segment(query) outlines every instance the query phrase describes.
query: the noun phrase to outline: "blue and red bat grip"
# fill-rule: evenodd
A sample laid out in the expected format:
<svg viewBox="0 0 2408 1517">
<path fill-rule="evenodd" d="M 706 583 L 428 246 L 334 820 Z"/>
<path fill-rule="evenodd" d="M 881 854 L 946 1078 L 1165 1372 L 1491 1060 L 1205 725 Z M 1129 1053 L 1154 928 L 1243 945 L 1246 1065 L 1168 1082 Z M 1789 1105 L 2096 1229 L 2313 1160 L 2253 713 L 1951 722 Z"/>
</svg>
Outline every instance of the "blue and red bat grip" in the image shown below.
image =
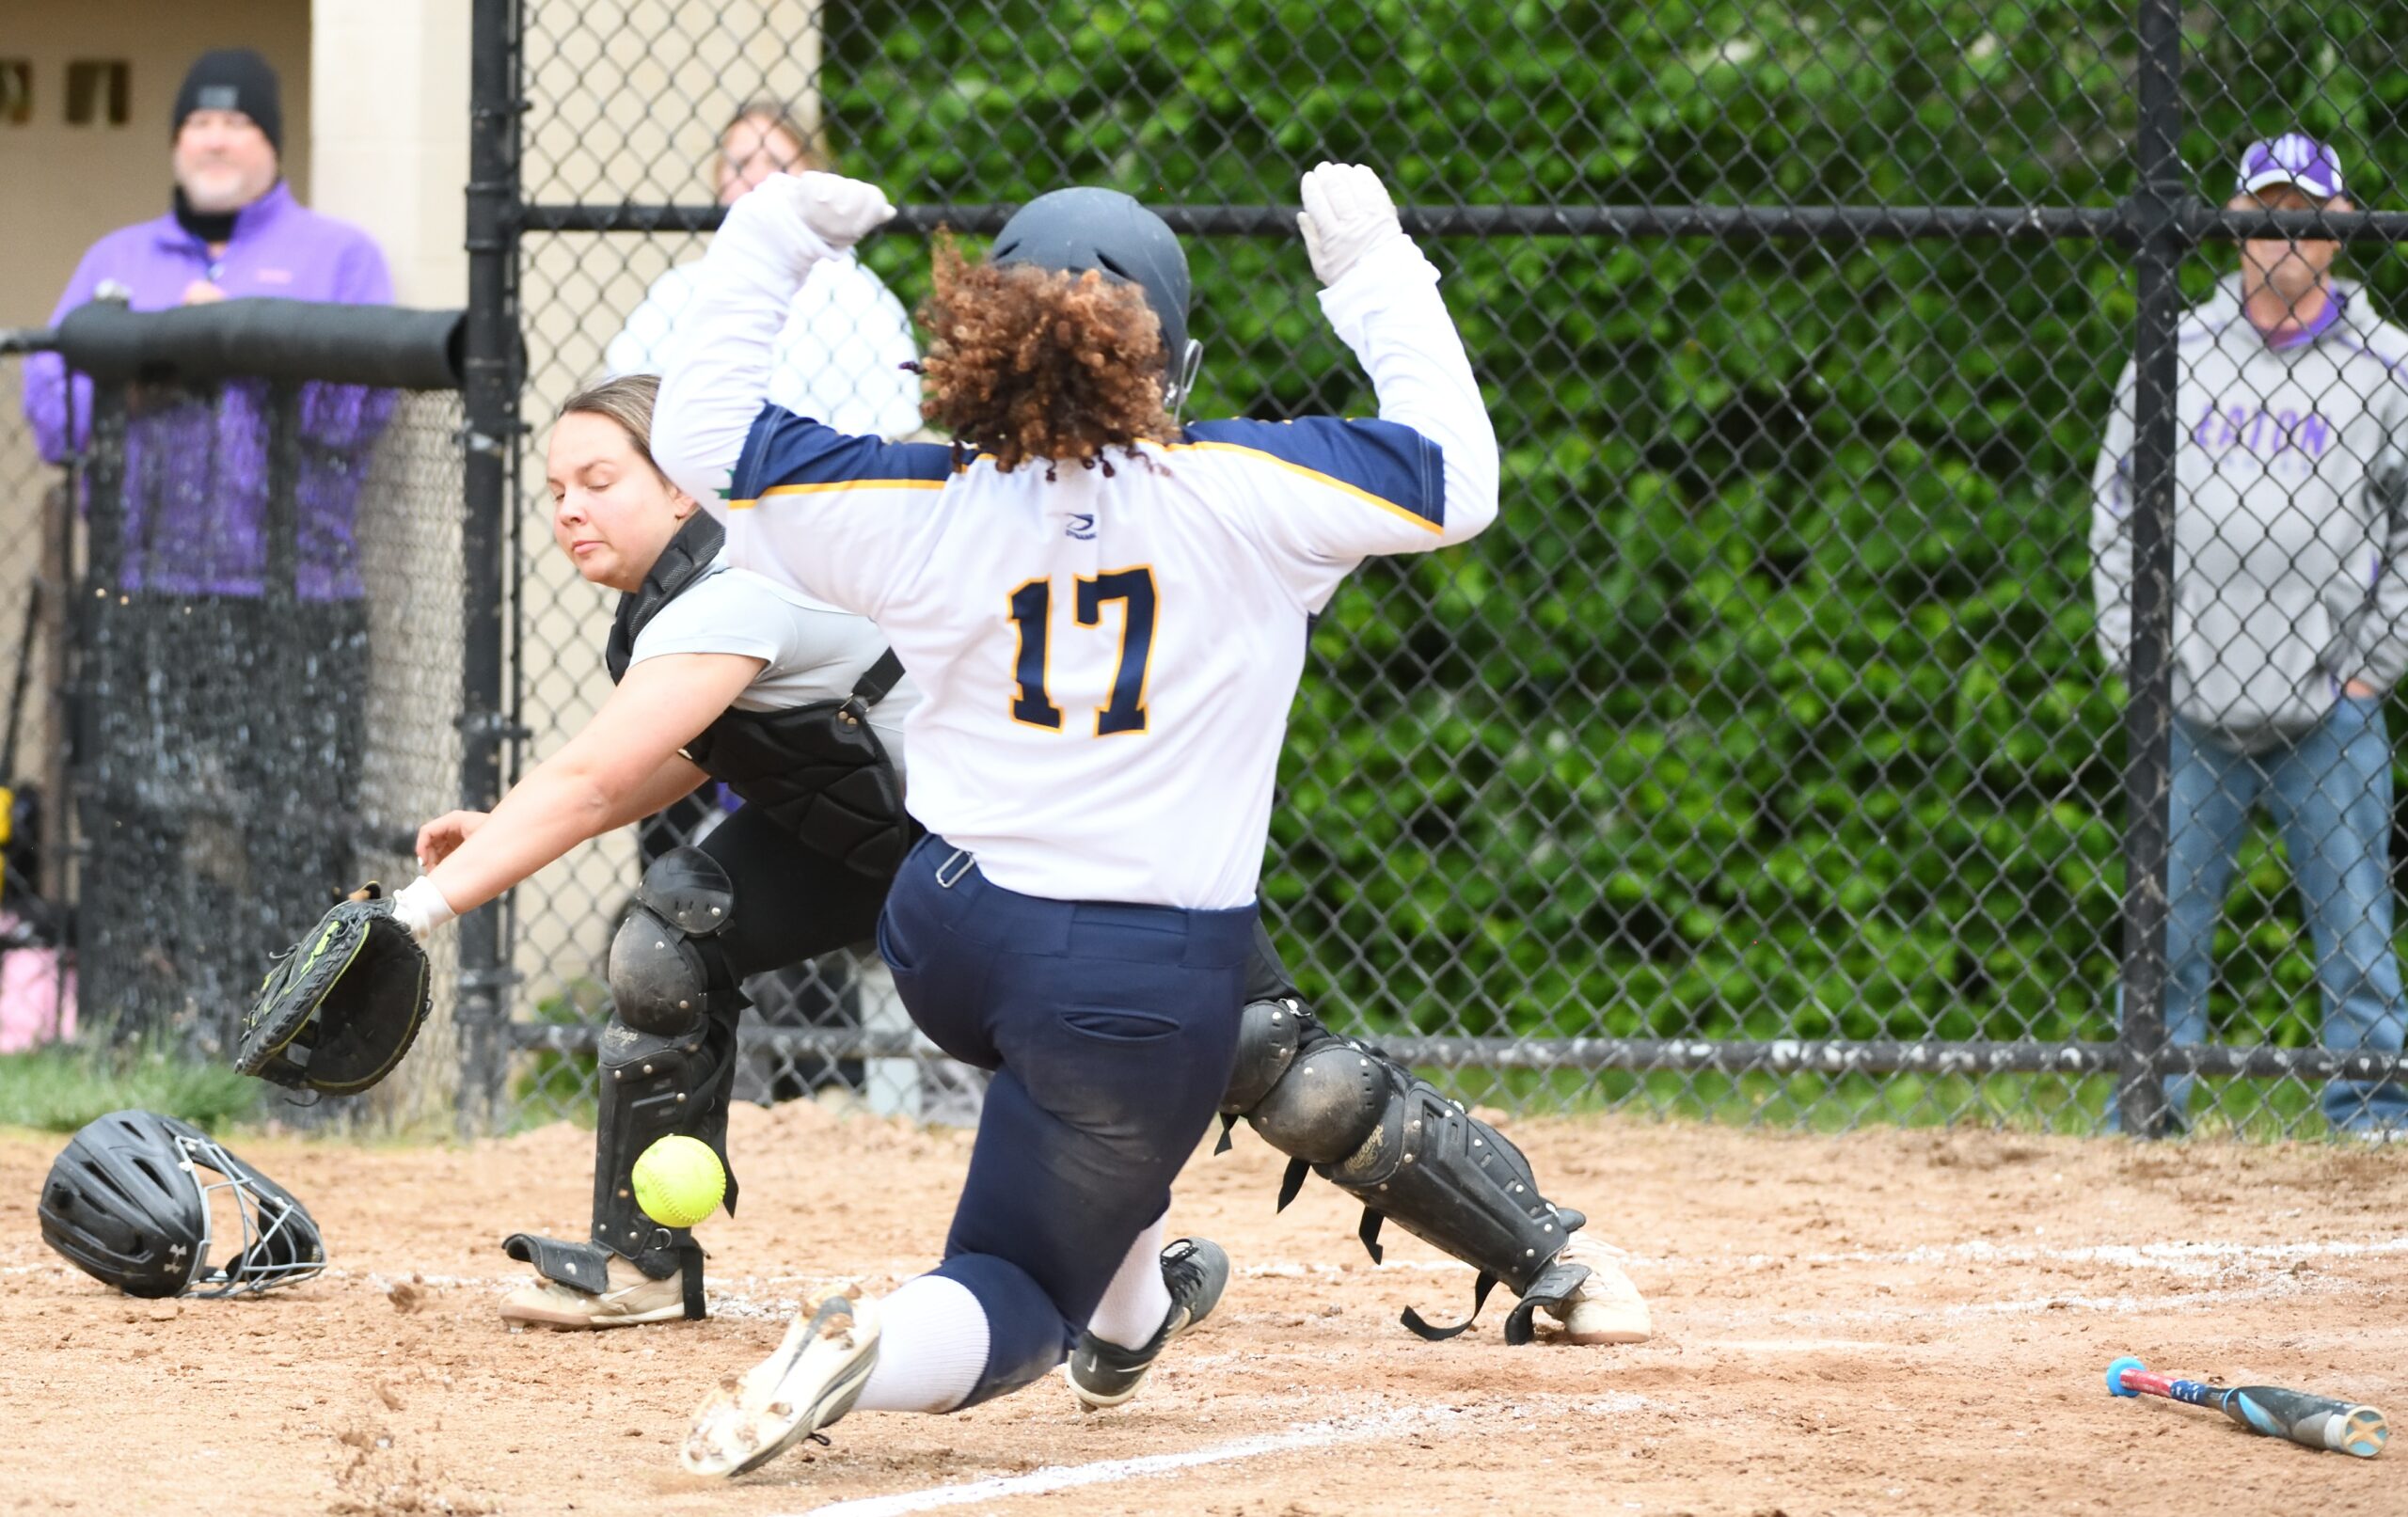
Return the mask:
<svg viewBox="0 0 2408 1517">
<path fill-rule="evenodd" d="M 2217 1411 L 2247 1430 L 2297 1443 L 2308 1447 L 2370 1458 L 2381 1452 L 2388 1439 L 2384 1414 L 2372 1407 L 2272 1386 L 2227 1387 L 2152 1374 L 2139 1359 L 2127 1356 L 2109 1366 L 2106 1379 L 2111 1394 L 2119 1397 L 2156 1396 Z"/>
</svg>

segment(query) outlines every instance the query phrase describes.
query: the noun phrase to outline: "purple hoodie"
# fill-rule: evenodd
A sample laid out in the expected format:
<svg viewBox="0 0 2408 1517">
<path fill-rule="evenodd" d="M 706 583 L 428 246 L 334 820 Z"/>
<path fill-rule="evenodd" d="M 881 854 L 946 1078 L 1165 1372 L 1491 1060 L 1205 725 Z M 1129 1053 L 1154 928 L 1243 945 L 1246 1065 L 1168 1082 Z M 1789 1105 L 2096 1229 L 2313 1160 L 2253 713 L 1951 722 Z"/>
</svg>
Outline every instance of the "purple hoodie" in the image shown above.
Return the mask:
<svg viewBox="0 0 2408 1517">
<path fill-rule="evenodd" d="M 214 403 L 176 403 L 134 417 L 127 432 L 124 588 L 175 594 L 261 595 L 266 561 L 266 382 L 234 381 L 224 384 Z M 281 182 L 238 214 L 223 256 L 213 261 L 207 246 L 168 215 L 110 232 L 87 251 L 52 316 L 53 325 L 108 284 L 123 288 L 134 311 L 180 307 L 187 285 L 207 278 L 231 297 L 273 296 L 351 304 L 388 304 L 393 293 L 384 257 L 367 232 L 299 206 Z M 296 594 L 303 600 L 352 599 L 361 595 L 353 534 L 356 494 L 371 449 L 393 410 L 391 392 L 312 383 L 300 390 L 301 445 L 296 503 Z M 24 410 L 43 458 L 56 464 L 70 452 L 66 377 L 59 355 L 40 353 L 24 362 Z M 75 447 L 85 442 L 90 417 L 90 381 L 74 379 Z"/>
</svg>

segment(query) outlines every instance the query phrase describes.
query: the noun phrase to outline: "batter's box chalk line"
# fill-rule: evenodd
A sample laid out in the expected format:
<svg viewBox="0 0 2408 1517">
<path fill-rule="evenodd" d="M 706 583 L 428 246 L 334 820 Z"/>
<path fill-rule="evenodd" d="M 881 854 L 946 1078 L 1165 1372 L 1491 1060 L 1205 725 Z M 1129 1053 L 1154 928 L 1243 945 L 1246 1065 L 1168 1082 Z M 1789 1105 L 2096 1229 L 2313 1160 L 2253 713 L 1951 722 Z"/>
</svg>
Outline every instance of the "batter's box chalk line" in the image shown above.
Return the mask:
<svg viewBox="0 0 2408 1517">
<path fill-rule="evenodd" d="M 2020 1264 L 2045 1262 L 2103 1265 L 2131 1270 L 2151 1270 L 2202 1277 L 2314 1259 L 2380 1257 L 2408 1253 L 2408 1238 L 2255 1244 L 2217 1241 L 2165 1241 L 2142 1244 L 2113 1243 L 2073 1246 L 2002 1243 L 1982 1240 L 1887 1251 L 1855 1251 L 1789 1255 L 1759 1253 L 1649 1259 L 1636 1255 L 1628 1262 L 1690 1271 L 1733 1266 L 1749 1269 L 1846 1264 L 1924 1266 L 1950 1263 Z"/>
<path fill-rule="evenodd" d="M 952 1507 L 1152 1477 L 1191 1468 L 1377 1441 L 1410 1434 L 1450 1431 L 1474 1424 L 1503 1419 L 1519 1420 L 1561 1410 L 1531 1397 L 1518 1406 L 1495 1413 L 1427 1404 L 1387 1406 L 1352 1415 L 1299 1424 L 1286 1430 L 1179 1452 L 1041 1468 L 1022 1475 L 994 1477 L 886 1495 L 848 1499 L 814 1508 L 798 1517 L 897 1517 Z M 1626 1414 L 1648 1409 L 1653 1404 L 1637 1396 L 1610 1395 L 1563 1399 L 1590 1416 Z"/>
</svg>

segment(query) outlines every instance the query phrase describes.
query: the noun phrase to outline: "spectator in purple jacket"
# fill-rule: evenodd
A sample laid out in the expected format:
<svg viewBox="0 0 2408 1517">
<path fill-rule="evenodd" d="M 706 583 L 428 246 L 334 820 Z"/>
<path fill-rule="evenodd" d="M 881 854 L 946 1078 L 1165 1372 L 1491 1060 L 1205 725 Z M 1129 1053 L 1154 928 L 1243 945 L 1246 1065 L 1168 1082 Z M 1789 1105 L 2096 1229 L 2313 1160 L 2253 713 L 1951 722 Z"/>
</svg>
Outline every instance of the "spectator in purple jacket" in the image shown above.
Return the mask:
<svg viewBox="0 0 2408 1517">
<path fill-rule="evenodd" d="M 393 292 L 384 257 L 367 232 L 299 206 L 279 176 L 281 120 L 277 76 L 258 53 L 226 49 L 205 55 L 192 67 L 176 98 L 171 213 L 107 234 L 86 252 L 51 317 L 53 324 L 93 298 L 121 297 L 136 311 L 253 295 L 357 304 L 388 304 Z M 261 532 L 266 499 L 264 385 L 236 383 L 218 404 L 162 408 L 128 439 L 125 589 L 259 596 L 267 558 Z M 356 464 L 389 415 L 391 399 L 355 387 L 311 386 L 304 393 L 296 593 L 302 600 L 356 599 L 361 593 L 352 540 Z M 70 451 L 68 381 L 56 355 L 37 355 L 24 363 L 24 408 L 43 458 L 57 463 Z M 90 385 L 74 380 L 73 442 L 80 446 L 89 420 Z"/>
<path fill-rule="evenodd" d="M 289 924 L 320 909 L 327 886 L 353 883 L 357 778 L 366 739 L 367 618 L 355 540 L 355 511 L 369 455 L 395 403 L 391 393 L 327 384 L 301 387 L 290 514 L 270 512 L 270 388 L 247 379 L 195 389 L 140 385 L 128 398 L 118 597 L 100 612 L 109 624 L 94 656 L 78 812 L 91 853 L 82 875 L 78 934 L 87 1002 L 135 1023 L 191 1025 L 203 1046 L 225 1034 Z M 80 260 L 52 320 L 97 298 L 120 298 L 138 312 L 254 295 L 355 304 L 388 303 L 392 288 L 382 253 L 363 230 L 300 207 L 280 177 L 281 114 L 277 75 L 255 51 L 208 52 L 187 72 L 174 104 L 170 213 L 102 237 Z M 55 463 L 87 441 L 93 387 L 46 354 L 24 364 L 25 409 L 42 456 Z M 270 544 L 269 523 L 290 522 L 291 543 Z M 165 909 L 171 901 L 212 903 L 208 911 Z"/>
</svg>

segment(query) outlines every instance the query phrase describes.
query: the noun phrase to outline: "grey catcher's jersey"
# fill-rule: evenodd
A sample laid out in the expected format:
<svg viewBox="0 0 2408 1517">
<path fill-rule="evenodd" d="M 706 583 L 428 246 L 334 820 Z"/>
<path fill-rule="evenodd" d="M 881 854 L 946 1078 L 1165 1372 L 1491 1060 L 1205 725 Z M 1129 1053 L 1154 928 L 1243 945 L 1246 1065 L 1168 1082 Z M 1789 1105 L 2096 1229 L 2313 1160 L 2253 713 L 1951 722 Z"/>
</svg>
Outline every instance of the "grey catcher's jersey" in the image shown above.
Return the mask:
<svg viewBox="0 0 2408 1517">
<path fill-rule="evenodd" d="M 730 704 L 738 711 L 773 713 L 848 695 L 863 673 L 884 654 L 887 645 L 875 625 L 861 617 L 817 603 L 757 576 L 729 567 L 723 554 L 700 579 L 661 608 L 632 642 L 630 664 L 673 654 L 727 654 L 762 659 L 765 666 Z M 907 674 L 871 709 L 870 722 L 898 767 L 904 767 L 903 724 L 920 694 Z"/>
<path fill-rule="evenodd" d="M 753 263 L 713 254 L 662 392 L 655 445 L 673 479 L 727 520 L 729 561 L 823 602 L 873 619 L 921 688 L 904 727 L 912 759 L 910 808 L 920 823 L 973 854 L 995 883 L 1030 895 L 1212 909 L 1246 905 L 1256 894 L 1278 755 L 1306 647 L 1307 619 L 1367 555 L 1423 551 L 1470 538 L 1496 516 L 1497 466 L 1494 434 L 1430 263 L 1406 241 L 1371 255 L 1321 298 L 1329 319 L 1369 370 L 1381 403 L 1378 420 L 1208 421 L 1101 468 L 1025 466 L 1006 473 L 982 456 L 957 469 L 950 448 L 849 436 L 770 404 L 753 416 L 732 471 L 707 472 L 713 444 L 709 396 L 760 396 L 752 376 L 790 292 Z"/>
</svg>

